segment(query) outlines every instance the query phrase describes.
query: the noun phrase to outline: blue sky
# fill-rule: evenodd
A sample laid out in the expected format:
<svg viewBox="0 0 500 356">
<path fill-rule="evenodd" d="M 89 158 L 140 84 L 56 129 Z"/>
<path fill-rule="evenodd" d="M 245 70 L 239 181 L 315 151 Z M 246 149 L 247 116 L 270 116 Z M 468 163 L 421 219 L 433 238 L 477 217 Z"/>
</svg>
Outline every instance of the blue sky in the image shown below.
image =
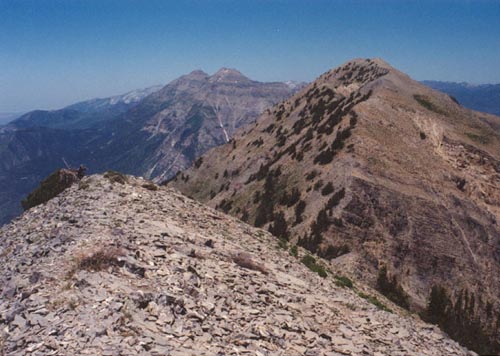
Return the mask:
<svg viewBox="0 0 500 356">
<path fill-rule="evenodd" d="M 108 0 L 0 0 L 0 112 L 58 108 L 83 99 L 108 96 L 147 86 L 166 83 L 180 75 L 199 68 L 211 73 L 224 66 L 238 69 L 253 79 L 264 81 L 300 80 L 310 81 L 325 71 L 355 57 L 382 57 L 394 66 L 418 80 L 429 79 L 478 83 L 500 83 L 500 0 L 409 1 L 405 0 L 380 1 L 272 0 L 206 0 L 202 1 Z"/>
</svg>

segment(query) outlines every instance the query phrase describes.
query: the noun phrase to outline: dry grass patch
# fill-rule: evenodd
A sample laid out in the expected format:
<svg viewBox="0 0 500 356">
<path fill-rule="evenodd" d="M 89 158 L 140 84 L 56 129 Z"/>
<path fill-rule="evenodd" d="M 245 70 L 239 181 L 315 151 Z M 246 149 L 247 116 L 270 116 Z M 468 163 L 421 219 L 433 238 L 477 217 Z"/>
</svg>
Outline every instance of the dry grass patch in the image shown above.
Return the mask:
<svg viewBox="0 0 500 356">
<path fill-rule="evenodd" d="M 68 272 L 68 277 L 70 277 L 80 270 L 84 270 L 94 272 L 102 271 L 111 267 L 120 266 L 120 257 L 124 256 L 124 251 L 120 248 L 112 246 L 109 246 L 78 253 L 74 259 L 74 263 L 73 268 Z"/>
</svg>

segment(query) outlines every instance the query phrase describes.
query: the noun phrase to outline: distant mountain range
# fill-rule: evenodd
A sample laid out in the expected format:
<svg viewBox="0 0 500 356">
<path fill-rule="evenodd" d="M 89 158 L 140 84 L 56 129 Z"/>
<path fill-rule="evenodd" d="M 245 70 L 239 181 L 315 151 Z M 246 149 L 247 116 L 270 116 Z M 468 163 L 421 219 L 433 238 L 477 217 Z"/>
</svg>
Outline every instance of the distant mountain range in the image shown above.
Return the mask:
<svg viewBox="0 0 500 356">
<path fill-rule="evenodd" d="M 485 112 L 497 115 L 500 115 L 500 84 L 493 84 L 473 85 L 466 83 L 445 82 L 439 81 L 429 81 L 422 81 L 422 83 L 432 88 L 448 94 L 452 96 L 456 99 L 464 106 L 478 111 Z"/>
<path fill-rule="evenodd" d="M 223 68 L 212 76 L 198 70 L 175 80 L 163 87 L 159 86 L 134 91 L 114 97 L 84 101 L 58 110 L 38 110 L 27 113 L 0 129 L 0 223 L 4 223 L 20 213 L 20 200 L 27 194 L 48 174 L 63 165 L 63 158 L 72 166 L 85 164 L 91 173 L 112 169 L 158 179 L 167 179 L 179 169 L 187 168 L 195 158 L 210 148 L 228 141 L 239 127 L 251 123 L 267 108 L 289 96 L 302 87 L 301 83 L 263 83 L 251 80 L 235 70 Z"/>
<path fill-rule="evenodd" d="M 41 127 L 59 129 L 77 129 L 88 128 L 108 120 L 111 120 L 130 109 L 147 96 L 156 91 L 160 90 L 163 86 L 152 86 L 152 87 L 132 91 L 125 94 L 106 98 L 98 98 L 80 102 L 58 110 L 37 110 L 29 112 L 19 117 L 10 124 L 14 127 L 18 128 Z"/>
<path fill-rule="evenodd" d="M 3 112 L 0 112 L 0 126 L 5 125 L 24 114 L 22 113 Z"/>
</svg>

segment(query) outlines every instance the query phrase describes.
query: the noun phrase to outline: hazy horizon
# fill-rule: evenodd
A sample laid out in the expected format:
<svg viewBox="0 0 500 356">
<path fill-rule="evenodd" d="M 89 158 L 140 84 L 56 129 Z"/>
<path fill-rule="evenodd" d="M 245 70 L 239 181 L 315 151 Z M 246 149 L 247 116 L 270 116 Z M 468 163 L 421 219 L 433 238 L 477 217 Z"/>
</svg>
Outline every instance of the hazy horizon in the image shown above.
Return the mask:
<svg viewBox="0 0 500 356">
<path fill-rule="evenodd" d="M 227 0 L 174 2 L 170 1 L 61 1 L 24 1 L 0 0 L 0 112 L 24 112 L 36 109 L 57 109 L 79 101 L 122 94 L 132 90 L 167 83 L 181 75 L 200 68 L 210 74 L 222 67 L 236 68 L 252 79 L 262 81 L 310 81 L 331 68 L 357 57 L 380 57 L 417 80 L 434 80 L 483 84 L 500 82 L 500 27 L 497 23 L 500 16 L 500 1 L 327 1 L 323 0 L 301 1 L 231 1 Z"/>
</svg>

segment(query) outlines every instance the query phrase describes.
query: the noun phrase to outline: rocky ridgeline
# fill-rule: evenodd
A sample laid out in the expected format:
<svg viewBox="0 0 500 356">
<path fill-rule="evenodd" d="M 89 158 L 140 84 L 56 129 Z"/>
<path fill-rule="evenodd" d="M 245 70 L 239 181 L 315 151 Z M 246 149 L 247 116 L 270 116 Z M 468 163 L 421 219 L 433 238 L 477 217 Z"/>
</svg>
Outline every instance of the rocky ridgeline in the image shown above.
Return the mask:
<svg viewBox="0 0 500 356">
<path fill-rule="evenodd" d="M 276 239 L 268 233 L 188 199 L 171 188 L 158 187 L 141 179 L 116 175 L 84 177 L 84 179 L 44 205 L 33 208 L 0 231 L 0 260 L 2 264 L 0 275 L 0 349 L 7 355 L 346 355 L 472 355 L 434 327 L 404 313 L 366 287 L 339 280 L 329 268 L 324 279 L 301 263 L 304 252 L 279 247 Z"/>
</svg>

